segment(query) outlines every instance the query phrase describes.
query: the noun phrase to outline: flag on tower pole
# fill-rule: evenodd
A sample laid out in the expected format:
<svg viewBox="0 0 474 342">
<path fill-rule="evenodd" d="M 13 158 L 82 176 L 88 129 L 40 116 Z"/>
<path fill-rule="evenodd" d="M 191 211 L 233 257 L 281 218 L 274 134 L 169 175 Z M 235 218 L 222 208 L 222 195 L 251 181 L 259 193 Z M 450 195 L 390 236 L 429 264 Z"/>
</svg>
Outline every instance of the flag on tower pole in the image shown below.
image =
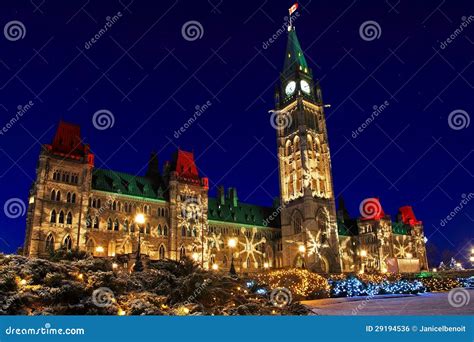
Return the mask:
<svg viewBox="0 0 474 342">
<path fill-rule="evenodd" d="M 294 5 L 289 8 L 289 14 L 291 17 L 291 13 L 292 14 L 296 11 L 298 7 L 298 3 L 295 3 Z"/>
<path fill-rule="evenodd" d="M 289 25 L 288 30 L 291 30 L 292 26 L 291 21 L 291 15 L 296 11 L 298 7 L 298 3 L 296 3 L 290 7 L 289 10 Z"/>
</svg>

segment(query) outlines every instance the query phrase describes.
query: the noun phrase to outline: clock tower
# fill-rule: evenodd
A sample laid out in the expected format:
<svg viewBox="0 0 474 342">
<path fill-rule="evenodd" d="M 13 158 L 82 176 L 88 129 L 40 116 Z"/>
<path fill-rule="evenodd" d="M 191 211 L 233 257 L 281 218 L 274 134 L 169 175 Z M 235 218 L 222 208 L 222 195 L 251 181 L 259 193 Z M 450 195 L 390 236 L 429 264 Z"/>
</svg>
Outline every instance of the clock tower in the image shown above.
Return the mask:
<svg viewBox="0 0 474 342">
<path fill-rule="evenodd" d="M 272 118 L 276 123 L 280 186 L 282 240 L 283 246 L 283 266 L 305 267 L 318 272 L 340 272 L 341 268 L 331 167 L 331 163 L 323 102 L 319 83 L 313 79 L 313 74 L 306 61 L 293 26 L 288 27 L 288 39 L 283 70 L 275 92 L 276 108 Z"/>
</svg>

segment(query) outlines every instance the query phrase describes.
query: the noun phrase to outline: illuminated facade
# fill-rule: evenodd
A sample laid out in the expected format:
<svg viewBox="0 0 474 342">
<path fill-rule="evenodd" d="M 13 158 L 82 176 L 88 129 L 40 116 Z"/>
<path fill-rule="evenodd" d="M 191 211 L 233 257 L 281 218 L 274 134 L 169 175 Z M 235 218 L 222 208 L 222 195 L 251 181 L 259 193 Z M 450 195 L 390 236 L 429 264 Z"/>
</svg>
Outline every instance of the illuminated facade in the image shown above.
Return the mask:
<svg viewBox="0 0 474 342">
<path fill-rule="evenodd" d="M 200 177 L 192 153 L 178 150 L 170 161 L 160 171 L 156 154 L 151 155 L 146 175 L 140 176 L 96 168 L 88 145 L 82 144 L 79 126 L 61 122 L 52 143 L 42 147 L 37 168 L 37 176 L 30 193 L 24 254 L 33 257 L 43 257 L 60 248 L 84 250 L 97 257 L 123 257 L 131 259 L 137 251 L 139 242 L 141 254 L 152 260 L 167 258 L 178 260 L 186 256 L 192 258 L 207 268 L 228 269 L 233 258 L 237 272 L 251 272 L 265 268 L 306 267 L 318 272 L 401 271 L 416 271 L 427 268 L 425 245 L 421 221 L 417 221 L 410 207 L 401 208 L 399 220 L 394 224 L 386 214 L 352 221 L 342 205 L 336 213 L 329 145 L 320 86 L 313 78 L 298 41 L 294 28 L 290 28 L 284 68 L 275 94 L 276 108 L 272 115 L 277 131 L 278 156 L 280 175 L 280 201 L 273 207 L 263 207 L 239 202 L 236 188 L 225 190 L 220 187 L 215 198 L 208 196 L 208 179 Z M 138 212 L 144 215 L 146 222 L 138 224 L 133 219 Z M 236 246 L 229 247 L 232 239 Z"/>
</svg>

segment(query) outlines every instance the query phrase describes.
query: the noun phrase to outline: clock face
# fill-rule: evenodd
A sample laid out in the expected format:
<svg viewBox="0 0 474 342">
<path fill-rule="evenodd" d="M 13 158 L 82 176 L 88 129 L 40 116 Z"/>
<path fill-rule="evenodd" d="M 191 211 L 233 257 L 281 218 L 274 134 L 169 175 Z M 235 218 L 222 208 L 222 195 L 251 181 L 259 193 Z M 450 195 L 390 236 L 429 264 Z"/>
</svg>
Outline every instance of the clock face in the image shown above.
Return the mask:
<svg viewBox="0 0 474 342">
<path fill-rule="evenodd" d="M 302 80 L 301 79 L 300 84 L 302 91 L 308 94 L 310 93 L 310 88 L 309 84 L 306 80 Z"/>
<path fill-rule="evenodd" d="M 285 91 L 286 95 L 290 95 L 293 94 L 296 88 L 296 82 L 294 81 L 290 81 L 286 86 Z"/>
</svg>

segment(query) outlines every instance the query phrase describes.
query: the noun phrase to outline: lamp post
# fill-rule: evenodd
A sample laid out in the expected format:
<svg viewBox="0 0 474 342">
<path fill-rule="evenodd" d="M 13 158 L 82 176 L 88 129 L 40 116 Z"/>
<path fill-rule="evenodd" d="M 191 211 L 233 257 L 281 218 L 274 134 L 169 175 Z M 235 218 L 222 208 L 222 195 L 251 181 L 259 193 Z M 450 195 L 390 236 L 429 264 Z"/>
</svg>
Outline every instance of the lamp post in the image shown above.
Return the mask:
<svg viewBox="0 0 474 342">
<path fill-rule="evenodd" d="M 237 274 L 234 266 L 234 253 L 233 249 L 237 246 L 237 240 L 234 238 L 230 238 L 228 241 L 228 245 L 231 251 L 231 264 L 229 273 L 232 275 L 236 275 Z"/>
<path fill-rule="evenodd" d="M 139 237 L 138 242 L 138 246 L 137 251 L 135 264 L 133 268 L 134 273 L 135 272 L 139 272 L 143 271 L 143 264 L 141 260 L 141 230 L 140 225 L 143 225 L 145 222 L 145 218 L 143 214 L 140 213 L 135 216 L 135 223 L 137 224 L 138 228 Z"/>
<path fill-rule="evenodd" d="M 305 269 L 306 253 L 306 247 L 304 245 L 300 245 L 298 246 L 298 250 L 302 255 L 302 257 L 303 259 L 301 268 L 304 269 Z"/>
<path fill-rule="evenodd" d="M 361 267 L 362 265 L 360 272 L 360 273 L 364 273 L 365 269 L 365 263 L 364 258 L 367 257 L 367 251 L 365 250 L 360 250 L 361 262 Z"/>
</svg>

